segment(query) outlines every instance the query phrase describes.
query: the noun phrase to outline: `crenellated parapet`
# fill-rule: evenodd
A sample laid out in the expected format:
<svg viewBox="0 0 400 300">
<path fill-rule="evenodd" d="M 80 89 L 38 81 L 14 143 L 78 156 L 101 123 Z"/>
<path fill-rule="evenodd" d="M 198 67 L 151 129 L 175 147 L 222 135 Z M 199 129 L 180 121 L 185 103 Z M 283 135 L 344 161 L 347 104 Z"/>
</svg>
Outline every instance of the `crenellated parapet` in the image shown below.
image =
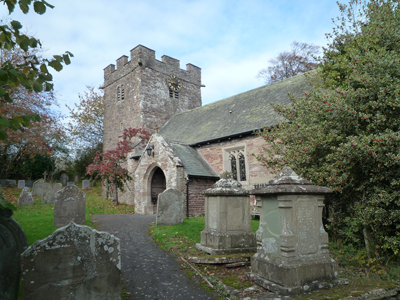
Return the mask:
<svg viewBox="0 0 400 300">
<path fill-rule="evenodd" d="M 104 83 L 103 87 L 106 87 L 116 81 L 133 71 L 139 68 L 149 68 L 166 75 L 174 74 L 184 81 L 201 86 L 201 69 L 193 64 L 186 64 L 186 70 L 180 69 L 180 61 L 174 58 L 164 55 L 162 57 L 162 61 L 157 60 L 155 57 L 155 51 L 142 45 L 138 45 L 130 51 L 130 60 L 124 55 L 117 59 L 116 65 L 112 64 L 108 65 L 104 70 Z"/>
</svg>

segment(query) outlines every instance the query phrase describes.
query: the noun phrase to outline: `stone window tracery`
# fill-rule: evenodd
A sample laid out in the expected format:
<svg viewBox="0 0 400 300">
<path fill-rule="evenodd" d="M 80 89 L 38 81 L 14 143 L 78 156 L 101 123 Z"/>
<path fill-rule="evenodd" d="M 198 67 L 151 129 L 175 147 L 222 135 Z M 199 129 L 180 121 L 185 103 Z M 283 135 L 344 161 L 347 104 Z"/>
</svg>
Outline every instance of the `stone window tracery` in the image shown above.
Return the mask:
<svg viewBox="0 0 400 300">
<path fill-rule="evenodd" d="M 124 99 L 124 86 L 122 85 L 120 86 L 118 86 L 117 89 L 117 101 L 125 100 Z"/>
<path fill-rule="evenodd" d="M 247 181 L 248 175 L 247 176 L 248 169 L 245 156 L 245 151 L 244 146 L 240 147 L 237 147 L 229 149 L 224 149 L 224 170 L 232 173 L 232 177 L 236 180 L 242 182 Z"/>
</svg>

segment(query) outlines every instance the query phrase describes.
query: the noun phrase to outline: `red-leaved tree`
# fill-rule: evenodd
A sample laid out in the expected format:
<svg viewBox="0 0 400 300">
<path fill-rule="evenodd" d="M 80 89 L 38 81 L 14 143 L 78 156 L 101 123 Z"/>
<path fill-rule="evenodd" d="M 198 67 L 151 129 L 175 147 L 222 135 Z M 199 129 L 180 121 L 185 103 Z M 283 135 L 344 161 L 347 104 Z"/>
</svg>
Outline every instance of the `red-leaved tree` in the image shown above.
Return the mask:
<svg viewBox="0 0 400 300">
<path fill-rule="evenodd" d="M 107 188 L 107 195 L 110 191 L 113 195 L 113 201 L 115 205 L 118 205 L 118 190 L 125 192 L 125 186 L 132 178 L 127 170 L 124 166 L 126 163 L 128 154 L 132 151 L 135 146 L 140 145 L 144 145 L 150 139 L 150 132 L 143 129 L 126 128 L 123 132 L 122 140 L 118 142 L 116 148 L 102 153 L 98 152 L 92 164 L 87 167 L 87 174 L 93 175 L 94 173 L 98 173 L 102 180 L 103 184 L 106 184 Z M 136 143 L 132 146 L 132 139 Z"/>
</svg>

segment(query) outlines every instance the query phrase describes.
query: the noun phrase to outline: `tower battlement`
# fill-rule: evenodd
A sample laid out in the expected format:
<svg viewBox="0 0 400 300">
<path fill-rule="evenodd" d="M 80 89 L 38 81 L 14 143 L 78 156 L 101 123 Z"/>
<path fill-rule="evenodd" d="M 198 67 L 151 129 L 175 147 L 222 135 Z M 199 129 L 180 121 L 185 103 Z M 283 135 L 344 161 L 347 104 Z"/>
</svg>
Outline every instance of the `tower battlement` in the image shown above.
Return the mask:
<svg viewBox="0 0 400 300">
<path fill-rule="evenodd" d="M 134 70 L 138 68 L 149 68 L 164 74 L 174 74 L 183 80 L 191 82 L 195 84 L 201 85 L 201 69 L 193 64 L 186 64 L 186 70 L 180 69 L 180 61 L 174 58 L 164 55 L 162 57 L 162 61 L 157 60 L 155 57 L 155 51 L 142 45 L 138 45 L 130 51 L 130 60 L 124 55 L 116 60 L 116 65 L 112 64 L 108 65 L 104 70 L 104 83 L 103 87 L 106 87 Z"/>
</svg>

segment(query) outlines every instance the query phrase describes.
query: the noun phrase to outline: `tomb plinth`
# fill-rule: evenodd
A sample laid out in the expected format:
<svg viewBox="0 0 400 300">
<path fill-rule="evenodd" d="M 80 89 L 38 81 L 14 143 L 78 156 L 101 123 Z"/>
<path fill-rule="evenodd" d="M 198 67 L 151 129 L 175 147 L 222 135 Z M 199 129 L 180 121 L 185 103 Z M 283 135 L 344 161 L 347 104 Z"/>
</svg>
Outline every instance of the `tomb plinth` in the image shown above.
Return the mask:
<svg viewBox="0 0 400 300">
<path fill-rule="evenodd" d="M 335 280 L 336 270 L 336 263 L 330 257 L 328 249 L 328 235 L 325 231 L 322 222 L 322 213 L 325 195 L 333 192 L 329 188 L 314 186 L 308 181 L 297 176 L 291 168 L 285 167 L 278 178 L 272 180 L 263 188 L 250 191 L 261 203 L 260 212 L 260 227 L 256 234 L 257 240 L 257 253 L 251 258 L 252 279 L 259 285 L 269 290 L 284 295 L 294 294 L 337 285 L 341 281 Z"/>
<path fill-rule="evenodd" d="M 205 198 L 205 229 L 201 233 L 201 243 L 196 245 L 197 249 L 204 251 L 210 254 L 220 254 L 239 253 L 256 252 L 256 243 L 255 234 L 251 232 L 251 227 L 250 204 L 248 192 L 242 188 L 240 183 L 231 179 L 221 179 L 210 188 L 204 192 Z"/>
</svg>

